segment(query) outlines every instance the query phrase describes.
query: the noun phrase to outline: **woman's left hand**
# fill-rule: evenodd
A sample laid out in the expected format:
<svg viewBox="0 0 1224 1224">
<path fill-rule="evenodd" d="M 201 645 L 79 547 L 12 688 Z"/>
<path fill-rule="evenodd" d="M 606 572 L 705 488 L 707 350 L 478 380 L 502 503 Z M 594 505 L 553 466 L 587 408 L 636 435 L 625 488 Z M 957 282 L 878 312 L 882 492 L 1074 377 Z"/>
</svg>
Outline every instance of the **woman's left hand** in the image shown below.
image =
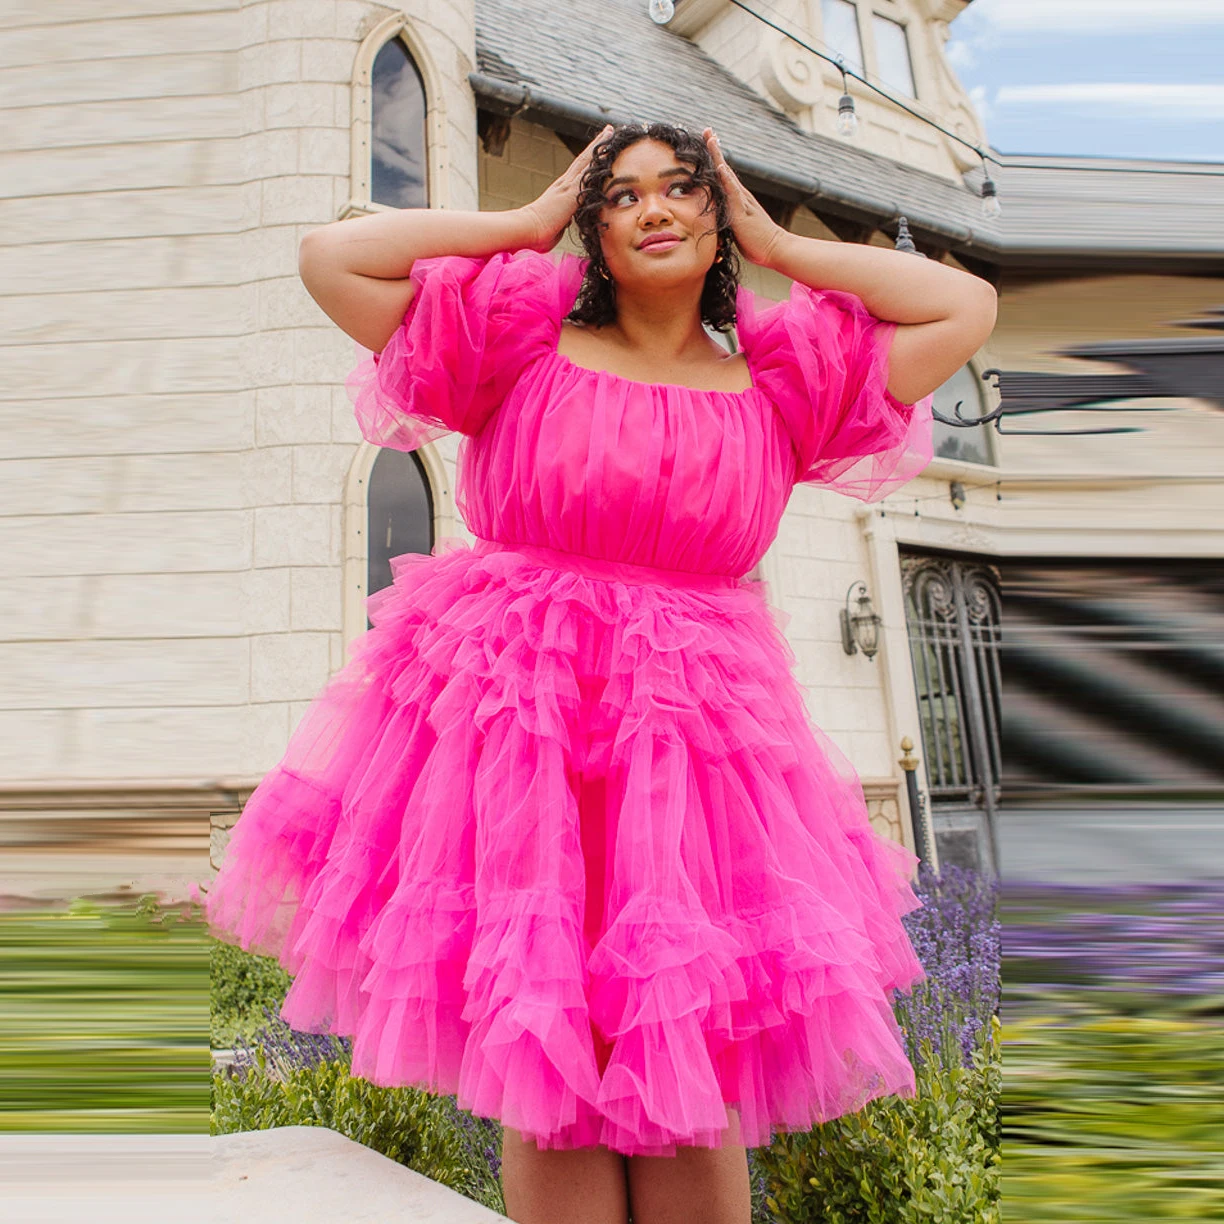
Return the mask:
<svg viewBox="0 0 1224 1224">
<path fill-rule="evenodd" d="M 768 266 L 778 244 L 786 235 L 786 231 L 772 220 L 760 202 L 747 190 L 726 161 L 714 130 L 708 127 L 703 130 L 703 136 L 726 194 L 735 238 L 742 254 L 753 263 Z"/>
</svg>

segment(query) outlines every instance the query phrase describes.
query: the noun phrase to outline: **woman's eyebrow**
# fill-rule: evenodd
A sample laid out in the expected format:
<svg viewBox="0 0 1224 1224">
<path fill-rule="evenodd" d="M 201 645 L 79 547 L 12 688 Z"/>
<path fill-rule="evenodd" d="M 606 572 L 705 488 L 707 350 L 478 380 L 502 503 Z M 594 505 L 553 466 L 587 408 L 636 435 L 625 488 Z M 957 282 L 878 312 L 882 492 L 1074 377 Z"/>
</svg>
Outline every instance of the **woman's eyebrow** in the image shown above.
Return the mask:
<svg viewBox="0 0 1224 1224">
<path fill-rule="evenodd" d="M 677 167 L 659 172 L 657 178 L 661 180 L 668 178 L 681 176 L 692 177 L 694 172 L 691 168 Z M 635 183 L 639 181 L 637 176 L 618 176 L 610 180 L 604 190 L 610 189 L 615 186 Z"/>
</svg>

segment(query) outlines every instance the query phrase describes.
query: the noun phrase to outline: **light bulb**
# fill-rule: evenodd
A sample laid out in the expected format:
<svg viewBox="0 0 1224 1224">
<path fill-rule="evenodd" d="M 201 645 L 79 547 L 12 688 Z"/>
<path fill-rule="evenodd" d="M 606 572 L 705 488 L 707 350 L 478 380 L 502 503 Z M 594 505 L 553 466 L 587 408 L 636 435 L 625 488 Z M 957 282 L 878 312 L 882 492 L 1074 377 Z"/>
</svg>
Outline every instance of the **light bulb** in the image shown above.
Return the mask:
<svg viewBox="0 0 1224 1224">
<path fill-rule="evenodd" d="M 648 9 L 649 15 L 656 24 L 665 25 L 673 18 L 675 11 L 673 0 L 649 0 Z"/>
<path fill-rule="evenodd" d="M 837 122 L 837 131 L 839 136 L 848 139 L 854 136 L 858 123 L 854 100 L 848 93 L 844 93 L 839 100 Z"/>
<path fill-rule="evenodd" d="M 981 198 L 981 214 L 987 218 L 994 218 L 1000 216 L 1002 209 L 998 197 L 996 184 L 988 176 L 983 179 L 980 190 Z"/>
</svg>

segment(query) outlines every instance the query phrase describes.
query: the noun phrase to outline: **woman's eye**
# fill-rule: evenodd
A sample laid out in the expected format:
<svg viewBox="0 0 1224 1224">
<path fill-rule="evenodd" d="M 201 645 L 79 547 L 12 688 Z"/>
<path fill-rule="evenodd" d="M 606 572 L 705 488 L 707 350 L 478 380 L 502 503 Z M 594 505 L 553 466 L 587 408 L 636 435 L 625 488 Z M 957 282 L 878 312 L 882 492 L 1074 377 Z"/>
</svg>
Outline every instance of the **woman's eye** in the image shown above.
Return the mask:
<svg viewBox="0 0 1224 1224">
<path fill-rule="evenodd" d="M 682 194 L 686 194 L 692 189 L 692 185 L 687 182 L 678 182 L 673 184 L 669 190 L 669 194 L 670 194 L 678 189 Z"/>
<path fill-rule="evenodd" d="M 614 207 L 620 205 L 633 198 L 634 194 L 631 190 L 625 190 L 613 194 L 609 199 L 609 204 Z"/>
</svg>

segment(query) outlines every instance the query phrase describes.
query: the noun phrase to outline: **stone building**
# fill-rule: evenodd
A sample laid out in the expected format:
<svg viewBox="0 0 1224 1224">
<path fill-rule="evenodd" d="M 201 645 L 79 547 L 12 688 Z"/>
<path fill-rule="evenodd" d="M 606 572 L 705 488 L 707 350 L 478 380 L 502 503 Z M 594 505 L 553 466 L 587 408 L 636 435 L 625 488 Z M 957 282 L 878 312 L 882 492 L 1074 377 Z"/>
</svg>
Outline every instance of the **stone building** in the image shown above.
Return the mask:
<svg viewBox="0 0 1224 1224">
<path fill-rule="evenodd" d="M 1117 374 L 1116 353 L 1064 353 L 1104 342 L 1200 334 L 1170 326 L 1224 303 L 1224 196 L 1220 166 L 1016 158 L 995 172 L 1004 213 L 982 216 L 980 159 L 920 115 L 975 144 L 985 139 L 968 99 L 941 51 L 964 0 L 795 0 L 770 6 L 771 19 L 882 85 L 891 100 L 850 79 L 859 130 L 851 142 L 836 136 L 840 72 L 727 0 L 679 0 L 666 27 L 648 18 L 644 0 L 408 0 L 402 9 L 354 0 L 102 1 L 53 25 L 6 20 L 9 189 L 1 202 L 6 426 L 0 525 L 0 827 L 7 831 L 5 892 L 157 881 L 202 865 L 208 818 L 222 832 L 365 622 L 363 598 L 386 578 L 389 554 L 426 550 L 447 536 L 467 537 L 453 507 L 454 437 L 410 455 L 377 451 L 359 438 L 343 384 L 355 347 L 318 311 L 297 280 L 297 243 L 310 227 L 385 206 L 512 208 L 534 199 L 605 119 L 663 118 L 717 131 L 732 162 L 775 216 L 797 232 L 840 241 L 892 244 L 904 213 L 919 251 L 989 277 L 1001 290 L 1000 323 L 991 344 L 936 397 L 945 413 L 983 414 L 999 401 L 988 369 L 1020 389 L 1013 406 L 1085 405 L 1057 416 L 1059 429 L 1104 419 L 1064 385 L 1067 376 Z M 1167 388 L 1131 385 L 1126 421 L 1144 432 L 1055 438 L 940 428 L 940 456 L 919 481 L 871 508 L 813 487 L 798 487 L 760 574 L 787 617 L 813 719 L 849 753 L 881 830 L 914 845 L 914 831 L 897 762 L 902 737 L 917 743 L 923 789 L 944 858 L 986 863 L 998 855 L 1000 778 L 997 586 L 1009 558 L 1205 566 L 1224 556 L 1223 415 Z M 846 652 L 838 619 L 856 582 L 883 621 L 875 658 Z M 938 624 L 940 599 L 963 610 L 966 635 Z M 781 297 L 785 283 L 752 269 L 749 284 Z"/>
</svg>

